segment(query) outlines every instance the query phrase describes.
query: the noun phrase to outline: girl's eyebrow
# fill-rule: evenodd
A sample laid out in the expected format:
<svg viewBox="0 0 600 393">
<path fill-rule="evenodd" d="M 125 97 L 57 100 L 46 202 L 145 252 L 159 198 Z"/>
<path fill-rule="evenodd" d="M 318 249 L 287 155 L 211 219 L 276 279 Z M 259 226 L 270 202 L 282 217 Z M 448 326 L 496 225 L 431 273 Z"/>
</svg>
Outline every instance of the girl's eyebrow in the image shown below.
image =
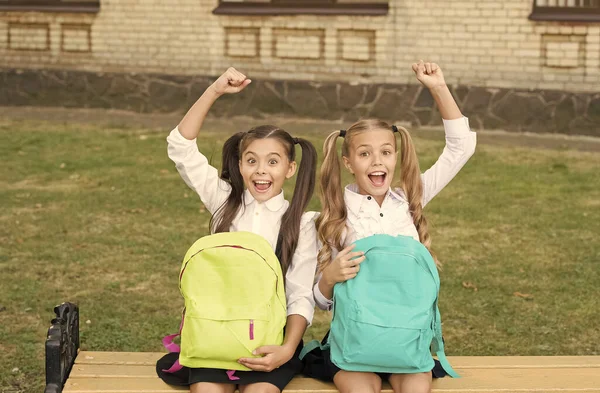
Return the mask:
<svg viewBox="0 0 600 393">
<path fill-rule="evenodd" d="M 244 156 L 251 154 L 252 155 L 258 156 L 258 154 L 255 154 L 257 153 L 250 151 L 246 151 L 248 152 L 244 153 Z M 275 152 L 271 152 L 267 155 L 269 156 L 274 155 L 276 155 L 281 158 L 281 155 L 279 153 Z"/>
<path fill-rule="evenodd" d="M 373 148 L 372 147 L 372 145 L 368 144 L 362 144 L 357 147 L 357 149 L 363 147 Z M 386 143 L 380 146 L 383 146 L 381 147 L 386 146 L 392 146 L 393 148 L 393 144 L 389 143 Z"/>
</svg>

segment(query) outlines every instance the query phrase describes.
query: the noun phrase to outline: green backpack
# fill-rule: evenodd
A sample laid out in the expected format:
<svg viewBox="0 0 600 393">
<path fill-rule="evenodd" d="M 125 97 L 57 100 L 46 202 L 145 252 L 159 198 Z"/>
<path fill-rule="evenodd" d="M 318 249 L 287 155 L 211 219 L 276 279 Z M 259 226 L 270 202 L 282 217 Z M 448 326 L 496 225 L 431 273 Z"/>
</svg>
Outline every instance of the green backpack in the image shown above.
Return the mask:
<svg viewBox="0 0 600 393">
<path fill-rule="evenodd" d="M 229 370 L 250 370 L 236 361 L 243 357 L 254 357 L 252 350 L 264 345 L 281 345 L 287 316 L 283 277 L 280 263 L 269 243 L 261 236 L 248 232 L 225 232 L 201 238 L 187 251 L 180 270 L 179 288 L 186 302 L 180 330 L 181 348 L 172 342 L 178 334 L 165 337 L 162 343 L 172 352 L 180 352 L 178 363 L 165 372 L 174 372 L 185 366 L 192 368 L 213 368 Z"/>
<path fill-rule="evenodd" d="M 393 373 L 397 374 L 427 372 L 432 370 L 434 364 L 432 350 L 449 376 L 458 377 L 446 359 L 442 337 L 440 313 L 438 307 L 440 280 L 434 260 L 424 245 L 410 237 L 404 236 L 374 235 L 357 241 L 353 251 L 363 251 L 366 257 L 357 276 L 353 279 L 335 285 L 333 317 L 328 341 L 325 347 L 330 346 L 331 361 L 343 370 L 349 371 Z M 317 340 L 304 348 L 303 355 L 319 345 Z"/>
</svg>

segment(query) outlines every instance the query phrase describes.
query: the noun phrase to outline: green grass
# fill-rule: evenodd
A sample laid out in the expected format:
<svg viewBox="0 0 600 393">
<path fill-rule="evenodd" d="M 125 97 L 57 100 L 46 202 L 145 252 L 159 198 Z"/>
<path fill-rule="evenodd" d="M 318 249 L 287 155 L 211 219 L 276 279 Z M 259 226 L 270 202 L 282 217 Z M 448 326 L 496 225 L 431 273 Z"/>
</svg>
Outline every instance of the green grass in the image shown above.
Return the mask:
<svg viewBox="0 0 600 393">
<path fill-rule="evenodd" d="M 166 154 L 166 129 L 161 132 L 115 126 L 111 129 L 83 125 L 0 121 L 0 276 L 0 392 L 30 392 L 42 390 L 44 378 L 44 341 L 54 305 L 66 300 L 79 303 L 81 315 L 81 341 L 83 350 L 132 351 L 161 351 L 160 338 L 178 328 L 182 302 L 177 287 L 177 275 L 182 256 L 195 240 L 207 233 L 209 217 L 196 195 L 185 186 Z M 592 153 L 482 146 L 456 179 L 425 209 L 430 222 L 434 248 L 443 262 L 441 306 L 449 355 L 598 355 L 600 309 L 597 286 L 600 279 L 600 156 Z M 437 141 L 415 138 L 423 168 L 433 163 L 443 148 L 442 135 Z M 202 149 L 217 164 L 221 145 L 230 133 L 210 130 L 202 134 Z M 327 329 L 328 315 L 319 312 L 306 338 L 320 337 Z M 310 134 L 314 143 L 320 145 L 328 129 L 320 135 Z M 315 196 L 310 209 L 319 210 Z M 525 298 L 513 295 L 517 292 L 532 296 Z"/>
</svg>

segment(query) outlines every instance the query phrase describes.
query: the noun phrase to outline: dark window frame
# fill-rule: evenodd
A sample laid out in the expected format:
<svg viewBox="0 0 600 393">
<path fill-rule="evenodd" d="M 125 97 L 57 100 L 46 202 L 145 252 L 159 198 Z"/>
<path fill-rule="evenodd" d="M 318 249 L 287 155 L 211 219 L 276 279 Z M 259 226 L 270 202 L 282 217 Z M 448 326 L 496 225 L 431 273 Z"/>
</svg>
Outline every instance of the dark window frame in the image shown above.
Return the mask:
<svg viewBox="0 0 600 393">
<path fill-rule="evenodd" d="M 220 15 L 296 15 L 300 14 L 321 15 L 350 15 L 373 16 L 384 16 L 388 14 L 389 10 L 389 3 L 339 3 L 335 0 L 272 0 L 269 2 L 253 2 L 249 1 L 235 2 L 220 1 L 217 7 L 213 10 L 213 14 Z"/>
<path fill-rule="evenodd" d="M 25 11 L 48 12 L 90 13 L 98 13 L 100 10 L 100 0 L 86 1 L 73 1 L 51 0 L 0 0 L 0 12 L 13 11 Z"/>
<path fill-rule="evenodd" d="M 585 0 L 585 3 L 590 5 L 586 7 L 582 6 L 537 6 L 538 0 L 533 0 L 533 7 L 528 19 L 536 21 L 553 21 L 576 22 L 600 22 L 600 1 L 596 0 Z"/>
</svg>

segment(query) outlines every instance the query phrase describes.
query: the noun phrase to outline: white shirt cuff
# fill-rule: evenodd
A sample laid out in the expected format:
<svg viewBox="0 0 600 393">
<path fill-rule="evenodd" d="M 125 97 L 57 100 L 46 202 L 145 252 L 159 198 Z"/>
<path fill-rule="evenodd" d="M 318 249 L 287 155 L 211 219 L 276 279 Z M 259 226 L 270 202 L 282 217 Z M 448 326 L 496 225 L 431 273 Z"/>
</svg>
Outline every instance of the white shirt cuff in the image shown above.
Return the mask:
<svg viewBox="0 0 600 393">
<path fill-rule="evenodd" d="M 311 326 L 313 318 L 314 312 L 314 307 L 306 303 L 308 302 L 298 302 L 287 306 L 287 316 L 294 315 L 300 315 L 306 319 L 307 323 L 307 327 Z"/>
<path fill-rule="evenodd" d="M 332 308 L 333 304 L 333 300 L 327 299 L 321 292 L 318 286 L 318 282 L 316 283 L 314 287 L 313 292 L 315 299 L 316 304 L 322 309 L 330 311 Z"/>
<path fill-rule="evenodd" d="M 463 137 L 467 135 L 470 131 L 469 123 L 468 118 L 463 116 L 464 117 L 456 119 L 450 120 L 442 119 L 446 135 L 452 137 Z"/>
</svg>

